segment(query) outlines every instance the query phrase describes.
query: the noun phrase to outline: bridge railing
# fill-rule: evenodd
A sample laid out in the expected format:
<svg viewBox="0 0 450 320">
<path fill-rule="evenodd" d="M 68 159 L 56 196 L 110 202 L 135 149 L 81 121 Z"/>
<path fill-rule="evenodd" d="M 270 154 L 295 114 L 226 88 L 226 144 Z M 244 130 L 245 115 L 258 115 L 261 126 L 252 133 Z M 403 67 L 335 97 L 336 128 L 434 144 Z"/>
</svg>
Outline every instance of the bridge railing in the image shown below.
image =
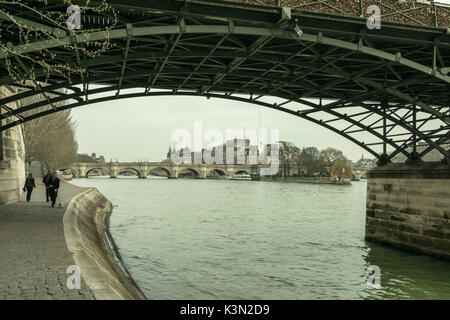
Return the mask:
<svg viewBox="0 0 450 320">
<path fill-rule="evenodd" d="M 368 6 L 375 5 L 380 8 L 382 22 L 398 23 L 442 28 L 450 26 L 450 5 L 448 5 L 433 1 L 421 0 L 319 0 L 222 0 L 227 2 L 242 3 L 269 6 L 286 6 L 301 11 L 363 18 L 371 16 L 367 12 Z"/>
</svg>

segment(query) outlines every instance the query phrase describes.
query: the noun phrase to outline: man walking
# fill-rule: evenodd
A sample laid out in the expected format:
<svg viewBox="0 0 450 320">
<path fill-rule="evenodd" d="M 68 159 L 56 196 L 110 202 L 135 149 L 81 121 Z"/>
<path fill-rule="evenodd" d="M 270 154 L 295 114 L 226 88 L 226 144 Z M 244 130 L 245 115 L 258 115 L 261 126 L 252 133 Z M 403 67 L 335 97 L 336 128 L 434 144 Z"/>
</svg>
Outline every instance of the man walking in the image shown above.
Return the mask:
<svg viewBox="0 0 450 320">
<path fill-rule="evenodd" d="M 55 172 L 54 171 L 50 179 L 49 180 L 50 194 L 52 205 L 53 208 L 55 205 L 58 194 L 58 192 L 60 185 L 60 181 Z"/>
<path fill-rule="evenodd" d="M 24 192 L 27 191 L 27 201 L 28 203 L 31 199 L 31 195 L 33 190 L 36 186 L 35 184 L 35 180 L 33 177 L 32 173 L 29 173 L 29 175 L 26 179 L 25 184 L 23 190 Z"/>
<path fill-rule="evenodd" d="M 43 178 L 43 182 L 45 186 L 46 190 L 46 202 L 49 202 L 50 194 L 50 189 L 49 182 L 52 176 L 51 172 L 49 170 L 46 175 Z"/>
</svg>

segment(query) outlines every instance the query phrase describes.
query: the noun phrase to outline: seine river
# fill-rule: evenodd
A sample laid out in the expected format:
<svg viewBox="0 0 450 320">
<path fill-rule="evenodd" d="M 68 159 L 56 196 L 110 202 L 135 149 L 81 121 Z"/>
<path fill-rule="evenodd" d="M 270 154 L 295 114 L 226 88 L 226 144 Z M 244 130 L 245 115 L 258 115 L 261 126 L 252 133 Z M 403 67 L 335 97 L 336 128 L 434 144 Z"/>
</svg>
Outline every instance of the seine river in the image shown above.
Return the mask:
<svg viewBox="0 0 450 320">
<path fill-rule="evenodd" d="M 338 186 L 289 183 L 206 180 L 150 178 L 146 180 L 126 178 L 113 179 L 103 178 L 73 179 L 75 185 L 97 187 L 115 206 L 111 220 L 111 231 L 125 263 L 133 277 L 149 299 L 450 299 L 450 263 L 423 256 L 411 254 L 364 242 L 366 182 L 354 182 L 352 186 Z M 381 289 L 367 288 L 367 266 L 377 265 L 381 271 Z"/>
</svg>

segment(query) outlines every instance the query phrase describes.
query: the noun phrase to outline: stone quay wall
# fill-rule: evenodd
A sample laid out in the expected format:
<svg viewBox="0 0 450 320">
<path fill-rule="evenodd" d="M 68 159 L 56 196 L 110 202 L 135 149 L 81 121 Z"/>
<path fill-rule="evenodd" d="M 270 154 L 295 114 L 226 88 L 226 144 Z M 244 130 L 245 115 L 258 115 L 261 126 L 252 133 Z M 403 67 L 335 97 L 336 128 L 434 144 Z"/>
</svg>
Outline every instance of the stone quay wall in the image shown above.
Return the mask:
<svg viewBox="0 0 450 320">
<path fill-rule="evenodd" d="M 16 126 L 16 127 L 0 132 L 0 205 L 3 204 L 13 202 L 19 200 L 26 177 L 25 166 L 25 151 L 22 126 Z M 15 94 L 15 90 L 7 86 L 0 86 L 0 98 L 2 98 Z M 10 103 L 5 106 L 11 109 L 15 109 L 19 106 L 15 103 Z M 0 108 L 0 122 L 6 121 L 1 118 L 1 114 L 6 112 L 5 108 Z"/>
<path fill-rule="evenodd" d="M 390 245 L 403 250 L 425 254 L 450 261 L 450 166 L 442 163 L 423 163 L 414 165 L 398 164 L 390 164 L 368 171 L 366 219 L 366 240 Z"/>
<path fill-rule="evenodd" d="M 72 199 L 65 213 L 63 221 L 65 238 L 68 249 L 72 254 L 76 264 L 80 269 L 83 278 L 98 300 L 146 300 L 145 296 L 134 281 L 123 263 L 117 248 L 109 231 L 109 217 L 112 212 L 112 204 L 96 188 L 91 188 Z"/>
</svg>

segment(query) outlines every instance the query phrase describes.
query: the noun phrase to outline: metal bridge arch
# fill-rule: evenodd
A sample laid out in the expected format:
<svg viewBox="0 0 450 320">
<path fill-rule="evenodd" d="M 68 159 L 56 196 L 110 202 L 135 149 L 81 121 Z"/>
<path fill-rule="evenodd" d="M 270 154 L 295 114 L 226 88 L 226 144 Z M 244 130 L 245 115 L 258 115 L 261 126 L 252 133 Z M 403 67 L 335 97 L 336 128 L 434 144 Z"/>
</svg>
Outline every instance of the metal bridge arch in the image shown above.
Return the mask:
<svg viewBox="0 0 450 320">
<path fill-rule="evenodd" d="M 255 7 L 226 9 L 222 12 L 211 11 L 209 16 L 202 17 L 193 11 L 214 8 L 200 1 L 192 11 L 181 9 L 191 5 L 183 1 L 168 1 L 166 7 L 157 1 L 150 1 L 149 9 L 159 10 L 168 16 L 160 18 L 162 26 L 138 21 L 113 30 L 108 34 L 101 32 L 70 34 L 61 32 L 57 41 L 41 41 L 27 46 L 13 45 L 14 51 L 23 55 L 32 55 L 39 47 L 59 51 L 62 43 L 70 43 L 76 48 L 107 37 L 119 44 L 119 49 L 98 58 L 80 59 L 78 52 L 71 52 L 73 65 L 84 70 L 70 82 L 56 77 L 38 90 L 25 91 L 0 100 L 0 106 L 5 111 L 1 117 L 7 122 L 0 124 L 0 131 L 30 120 L 62 110 L 98 102 L 143 96 L 176 95 L 214 97 L 252 103 L 285 112 L 306 119 L 331 130 L 350 140 L 385 162 L 388 145 L 393 149 L 392 156 L 401 153 L 409 157 L 413 154 L 406 149 L 423 140 L 429 147 L 416 158 L 436 149 L 444 158 L 449 159 L 447 148 L 449 137 L 450 78 L 448 64 L 450 60 L 450 32 L 441 29 L 403 28 L 386 25 L 380 32 L 360 31 L 363 23 L 356 20 L 302 15 L 301 11 L 289 14 L 283 9 L 261 11 Z M 13 110 L 7 107 L 7 103 L 42 93 L 56 93 L 56 97 Z M 31 88 L 5 77 L 0 79 L 0 84 L 12 85 L 25 89 Z M 281 103 L 272 105 L 260 99 L 266 95 L 283 99 Z M 357 136 L 362 132 L 368 132 L 375 140 L 364 142 Z M 304 31 L 300 36 L 294 30 L 296 16 L 301 18 L 299 23 Z M 53 103 L 70 99 L 77 101 L 56 109 Z M 142 88 L 142 93 L 124 94 L 120 91 L 132 88 Z M 88 84 L 103 84 L 107 87 L 89 89 Z M 183 3 L 176 14 L 169 6 Z M 66 88 L 73 92 L 59 95 L 58 90 Z M 36 70 L 37 79 L 44 78 L 44 72 Z M 94 95 L 107 92 L 110 96 L 98 98 Z M 0 52 L 0 58 L 6 58 L 10 53 Z M 154 92 L 154 89 L 165 89 L 171 92 Z M 249 22 L 245 22 L 245 13 L 250 13 Z M 35 111 L 50 105 L 52 109 Z M 329 21 L 329 27 L 320 24 Z M 320 103 L 310 102 L 311 97 Z"/>
<path fill-rule="evenodd" d="M 313 110 L 306 112 L 300 112 L 289 109 L 279 105 L 256 100 L 250 98 L 235 96 L 224 94 L 208 93 L 202 95 L 196 92 L 165 92 L 137 93 L 123 94 L 119 96 L 115 95 L 115 88 L 106 87 L 92 90 L 92 93 L 100 93 L 109 92 L 113 93 L 112 95 L 80 102 L 73 102 L 57 109 L 49 109 L 20 120 L 4 125 L 4 128 L 7 129 L 24 122 L 28 121 L 57 112 L 82 106 L 114 100 L 127 99 L 141 97 L 164 96 L 188 96 L 223 99 L 249 103 L 273 109 L 305 119 L 334 132 L 340 135 L 361 147 L 377 158 L 383 157 L 382 155 L 363 142 L 356 139 L 350 135 L 344 132 L 339 130 L 323 121 L 317 120 L 308 114 L 322 111 L 335 116 L 340 119 L 347 121 L 350 126 L 355 126 L 371 134 L 381 140 L 377 144 L 385 143 L 394 148 L 393 156 L 401 153 L 408 157 L 409 155 L 406 149 L 398 145 L 389 138 L 385 139 L 381 134 L 369 127 L 367 127 L 344 114 L 340 114 L 332 109 L 328 110 L 316 104 Z M 430 143 L 431 146 L 442 149 L 422 133 L 416 130 L 417 136 Z M 393 117 L 385 116 L 397 125 L 411 131 L 414 130 Z M 84 94 L 81 92 L 53 99 L 52 102 L 56 102 Z M 374 113 L 383 116 L 381 109 L 377 106 L 366 106 Z M 46 101 L 27 106 L 30 108 L 35 108 L 40 106 L 47 105 Z M 302 99 L 302 102 L 311 105 L 312 103 Z M 440 128 L 442 131 L 446 128 Z"/>
</svg>

